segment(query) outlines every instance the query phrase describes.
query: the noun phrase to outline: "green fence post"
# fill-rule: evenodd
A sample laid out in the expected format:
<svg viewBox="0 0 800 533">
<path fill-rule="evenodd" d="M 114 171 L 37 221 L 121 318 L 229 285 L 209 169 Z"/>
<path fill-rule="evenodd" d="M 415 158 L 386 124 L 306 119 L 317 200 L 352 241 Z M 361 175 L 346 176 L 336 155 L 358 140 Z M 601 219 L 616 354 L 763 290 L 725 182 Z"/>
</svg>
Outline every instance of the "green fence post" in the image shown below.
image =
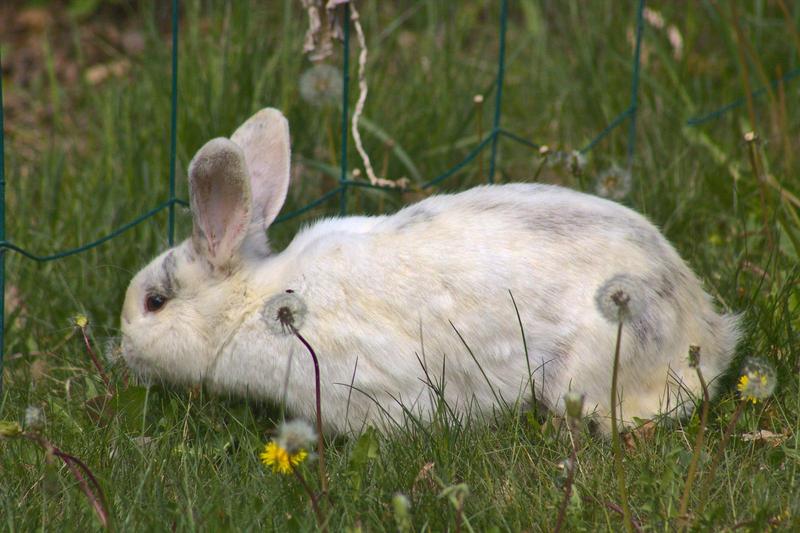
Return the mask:
<svg viewBox="0 0 800 533">
<path fill-rule="evenodd" d="M 340 179 L 339 179 L 341 191 L 340 200 L 340 215 L 345 215 L 347 211 L 347 196 L 348 192 L 347 167 L 348 122 L 349 114 L 349 106 L 348 102 L 349 90 L 349 52 L 350 30 L 350 14 L 349 3 L 344 3 L 344 33 L 343 52 L 342 75 L 343 80 L 342 95 L 341 145 Z"/>
<path fill-rule="evenodd" d="M 5 168 L 4 161 L 4 122 L 2 80 L 2 56 L 0 52 L 0 244 L 5 244 L 5 176 L 4 172 Z M 5 312 L 4 303 L 5 281 L 5 254 L 6 250 L 5 246 L 0 246 L 0 396 L 3 392 L 4 344 Z"/>
<path fill-rule="evenodd" d="M 505 49 L 507 22 L 508 4 L 507 0 L 502 0 L 501 5 L 499 46 L 497 79 L 496 80 L 495 106 L 492 133 L 491 132 L 492 140 L 490 164 L 488 179 L 488 183 L 493 183 L 495 174 L 497 150 L 499 137 L 499 129 L 501 114 L 502 94 L 505 66 Z"/>
<path fill-rule="evenodd" d="M 631 170 L 633 158 L 635 150 L 636 132 L 636 125 L 638 110 L 638 90 L 640 74 L 640 61 L 641 43 L 644 25 L 643 19 L 643 15 L 645 0 L 640 0 L 638 5 L 637 14 L 636 39 L 633 67 L 631 86 L 631 104 L 629 108 L 630 117 L 627 150 L 627 170 Z"/>
<path fill-rule="evenodd" d="M 172 73 L 170 131 L 169 181 L 168 234 L 168 242 L 170 246 L 174 245 L 176 189 L 175 184 L 176 154 L 177 109 L 178 101 L 177 95 L 178 83 L 178 0 L 173 0 L 172 5 Z"/>
</svg>

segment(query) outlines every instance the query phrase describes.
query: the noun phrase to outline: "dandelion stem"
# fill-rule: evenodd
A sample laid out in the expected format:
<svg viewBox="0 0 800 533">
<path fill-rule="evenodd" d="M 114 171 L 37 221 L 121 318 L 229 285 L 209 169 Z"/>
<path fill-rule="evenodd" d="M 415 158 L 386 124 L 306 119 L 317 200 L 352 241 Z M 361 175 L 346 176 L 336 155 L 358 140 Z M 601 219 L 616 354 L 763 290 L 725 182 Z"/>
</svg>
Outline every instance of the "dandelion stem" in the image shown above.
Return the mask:
<svg viewBox="0 0 800 533">
<path fill-rule="evenodd" d="M 473 100 L 476 106 L 475 113 L 476 111 L 477 133 L 477 138 L 479 143 L 483 138 L 483 110 L 482 105 L 484 100 L 482 95 L 476 95 Z M 483 150 L 481 150 L 478 155 L 479 171 L 479 175 L 483 180 L 484 172 L 484 159 Z"/>
<path fill-rule="evenodd" d="M 86 330 L 86 327 L 82 325 L 83 326 L 79 326 L 84 342 L 87 351 L 92 361 L 103 381 L 109 395 L 109 396 L 113 395 L 112 387 L 109 379 L 103 368 L 103 367 L 93 350 Z"/>
<path fill-rule="evenodd" d="M 623 512 L 622 508 L 613 502 L 607 501 L 603 503 L 606 508 L 624 516 L 624 512 Z M 635 533 L 642 533 L 642 529 L 638 521 L 632 518 L 632 526 Z"/>
<path fill-rule="evenodd" d="M 309 351 L 313 361 L 315 373 L 316 416 L 317 443 L 318 463 L 321 490 L 322 494 L 327 496 L 328 490 L 324 450 L 324 441 L 322 425 L 321 404 L 321 389 L 319 363 L 316 353 L 308 342 L 293 325 L 289 325 L 293 333 Z"/>
<path fill-rule="evenodd" d="M 577 465 L 577 444 L 578 438 L 575 421 L 568 417 L 567 423 L 571 438 L 571 448 L 570 463 L 564 490 L 564 497 L 560 506 L 556 524 L 554 529 L 554 533 L 558 533 L 561 531 L 566 514 L 567 507 L 572 494 L 572 488 L 574 477 L 574 472 Z"/>
<path fill-rule="evenodd" d="M 622 331 L 623 323 L 621 311 L 620 314 L 612 373 L 611 396 L 611 419 L 612 449 L 614 457 L 614 464 L 617 481 L 619 496 L 620 496 L 624 522 L 626 531 L 630 533 L 634 531 L 631 513 L 628 502 L 627 491 L 625 481 L 625 475 L 623 465 L 623 455 L 617 422 L 616 404 L 617 402 L 617 387 L 619 364 Z"/>
<path fill-rule="evenodd" d="M 705 429 L 706 427 L 710 402 L 709 394 L 707 385 L 702 375 L 701 370 L 698 365 L 695 369 L 701 385 L 703 395 L 702 408 L 700 422 L 693 449 L 693 453 L 689 467 L 680 504 L 678 516 L 679 518 L 680 530 L 683 531 L 688 527 L 688 508 L 689 498 L 696 475 L 697 467 L 703 446 Z"/>
<path fill-rule="evenodd" d="M 23 436 L 38 445 L 46 452 L 60 458 L 66 465 L 86 496 L 94 510 L 102 526 L 107 529 L 110 527 L 110 520 L 106 502 L 104 495 L 98 481 L 89 468 L 78 458 L 58 448 L 39 434 L 31 432 L 25 432 Z"/>
<path fill-rule="evenodd" d="M 537 182 L 541 173 L 547 162 L 549 155 L 550 154 L 545 154 L 541 159 L 541 160 L 536 170 L 532 180 L 533 182 Z"/>
<path fill-rule="evenodd" d="M 322 532 L 327 533 L 328 529 L 325 518 L 320 508 L 318 498 L 315 494 L 302 475 L 296 468 L 292 466 L 291 469 L 293 473 L 303 489 L 309 496 L 311 505 L 316 517 L 319 527 Z"/>
<path fill-rule="evenodd" d="M 766 238 L 769 251 L 774 253 L 775 249 L 775 244 L 772 231 L 770 227 L 768 203 L 766 184 L 766 178 L 764 174 L 759 155 L 758 138 L 752 131 L 745 135 L 746 143 L 748 147 L 748 154 L 751 167 L 758 186 L 760 204 L 762 213 L 763 225 L 763 232 Z"/>
<path fill-rule="evenodd" d="M 711 486 L 715 477 L 716 472 L 736 424 L 748 401 L 746 398 L 742 398 L 739 402 L 729 422 L 724 431 L 722 438 L 714 456 L 706 478 L 704 482 L 697 508 L 696 517 L 700 517 L 704 509 Z"/>
</svg>

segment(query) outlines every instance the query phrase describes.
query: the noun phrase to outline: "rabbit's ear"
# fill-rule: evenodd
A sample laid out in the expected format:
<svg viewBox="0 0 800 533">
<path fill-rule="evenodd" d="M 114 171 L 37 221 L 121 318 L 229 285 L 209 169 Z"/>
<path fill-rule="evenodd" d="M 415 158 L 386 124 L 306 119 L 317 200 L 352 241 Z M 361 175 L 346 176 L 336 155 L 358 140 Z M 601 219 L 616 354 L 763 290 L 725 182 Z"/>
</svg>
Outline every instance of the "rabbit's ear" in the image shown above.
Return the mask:
<svg viewBox="0 0 800 533">
<path fill-rule="evenodd" d="M 217 138 L 206 143 L 197 153 L 189 165 L 189 177 L 191 209 L 193 217 L 193 234 L 192 239 L 195 250 L 207 258 L 214 267 L 218 268 L 227 266 L 238 257 L 238 251 L 248 231 L 252 213 L 251 191 L 245 157 L 240 147 L 229 139 Z"/>
<path fill-rule="evenodd" d="M 250 176 L 253 202 L 253 222 L 262 224 L 265 230 L 278 214 L 285 200 L 290 178 L 290 139 L 288 122 L 281 112 L 272 108 L 265 108 L 256 113 L 239 127 L 230 138 L 243 150 Z"/>
</svg>

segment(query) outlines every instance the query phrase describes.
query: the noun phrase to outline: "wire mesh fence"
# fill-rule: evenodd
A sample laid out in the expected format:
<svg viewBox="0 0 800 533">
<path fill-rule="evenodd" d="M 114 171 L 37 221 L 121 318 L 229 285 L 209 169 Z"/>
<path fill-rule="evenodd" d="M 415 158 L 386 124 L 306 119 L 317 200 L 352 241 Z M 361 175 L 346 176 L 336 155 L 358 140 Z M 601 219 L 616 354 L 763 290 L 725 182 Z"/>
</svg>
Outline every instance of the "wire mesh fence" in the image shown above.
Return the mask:
<svg viewBox="0 0 800 533">
<path fill-rule="evenodd" d="M 3 373 L 5 318 L 4 306 L 5 286 L 5 255 L 9 250 L 35 262 L 47 262 L 82 253 L 105 243 L 167 209 L 168 215 L 166 232 L 169 245 L 173 245 L 175 236 L 175 206 L 188 206 L 187 202 L 176 196 L 176 172 L 179 44 L 179 1 L 172 0 L 171 31 L 171 92 L 169 166 L 168 172 L 169 194 L 167 199 L 104 236 L 75 248 L 40 255 L 32 252 L 15 243 L 6 235 L 5 172 L 5 151 L 2 79 L 0 77 L 0 393 L 3 386 Z M 497 69 L 493 87 L 494 105 L 492 127 L 460 161 L 418 186 L 423 190 L 430 189 L 444 182 L 470 164 L 486 149 L 490 152 L 487 182 L 493 184 L 496 175 L 499 143 L 504 139 L 523 145 L 533 150 L 539 149 L 540 145 L 504 128 L 502 124 L 503 90 L 506 65 L 506 39 L 509 15 L 509 0 L 498 0 L 499 15 Z M 348 169 L 348 123 L 350 116 L 350 53 L 351 43 L 350 4 L 343 3 L 344 19 L 342 50 L 341 148 L 338 185 L 304 206 L 279 216 L 274 223 L 279 223 L 297 217 L 338 196 L 340 215 L 346 215 L 348 210 L 348 196 L 356 188 L 389 189 L 383 186 L 351 178 Z M 641 74 L 641 48 L 644 29 L 644 13 L 646 0 L 637 0 L 635 12 L 635 35 L 631 71 L 629 105 L 578 151 L 583 154 L 591 151 L 611 132 L 627 123 L 628 131 L 626 145 L 627 167 L 630 172 L 636 152 L 636 135 L 639 86 Z M 695 127 L 713 120 L 745 104 L 746 96 L 707 113 L 689 118 L 684 124 L 688 127 Z M 800 69 L 795 69 L 771 82 L 773 87 L 800 77 Z M 750 96 L 757 97 L 767 92 L 770 87 L 764 86 L 752 92 Z M 2 50 L 0 50 L 0 72 L 2 72 Z"/>
</svg>

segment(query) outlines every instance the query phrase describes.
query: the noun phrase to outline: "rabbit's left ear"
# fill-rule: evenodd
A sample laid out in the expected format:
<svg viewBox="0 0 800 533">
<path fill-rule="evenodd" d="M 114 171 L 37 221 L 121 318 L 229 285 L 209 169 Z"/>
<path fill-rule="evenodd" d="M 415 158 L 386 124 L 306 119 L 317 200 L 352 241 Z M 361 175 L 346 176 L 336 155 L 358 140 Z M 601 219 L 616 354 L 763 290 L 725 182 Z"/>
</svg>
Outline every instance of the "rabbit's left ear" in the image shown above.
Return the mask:
<svg viewBox="0 0 800 533">
<path fill-rule="evenodd" d="M 265 108 L 256 113 L 239 127 L 230 138 L 243 150 L 250 177 L 253 207 L 253 223 L 262 225 L 266 230 L 278 214 L 285 200 L 290 178 L 290 139 L 288 121 L 281 112 L 273 108 Z"/>
<path fill-rule="evenodd" d="M 197 153 L 189 165 L 190 202 L 193 219 L 193 231 L 192 240 L 195 250 L 204 257 L 216 268 L 224 268 L 237 259 L 239 250 L 248 232 L 252 213 L 252 199 L 245 157 L 240 147 L 229 139 L 217 138 L 206 143 Z"/>
</svg>

